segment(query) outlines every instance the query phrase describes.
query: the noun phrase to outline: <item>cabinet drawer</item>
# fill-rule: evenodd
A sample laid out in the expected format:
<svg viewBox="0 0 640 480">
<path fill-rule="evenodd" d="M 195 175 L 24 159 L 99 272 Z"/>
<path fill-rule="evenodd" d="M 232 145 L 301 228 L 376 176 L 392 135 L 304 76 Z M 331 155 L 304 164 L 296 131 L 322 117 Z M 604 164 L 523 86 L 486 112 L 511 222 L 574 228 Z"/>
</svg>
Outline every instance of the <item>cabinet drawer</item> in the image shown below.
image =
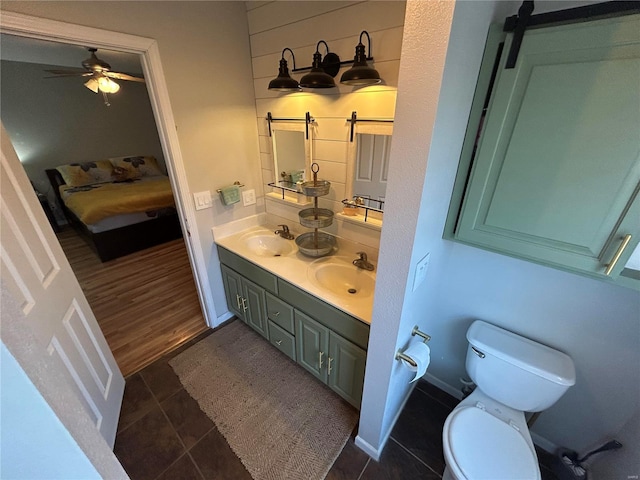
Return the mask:
<svg viewBox="0 0 640 480">
<path fill-rule="evenodd" d="M 278 278 L 279 296 L 295 308 L 305 313 L 323 325 L 334 331 L 346 339 L 366 350 L 368 345 L 369 333 L 369 325 L 324 302 L 296 287 Z"/>
<path fill-rule="evenodd" d="M 294 318 L 293 307 L 279 299 L 266 292 L 267 315 L 270 320 L 281 327 L 289 333 L 294 334 Z"/>
<path fill-rule="evenodd" d="M 293 360 L 296 361 L 295 344 L 295 338 L 272 321 L 269 319 L 269 338 L 272 345 L 273 345 Z"/>
<path fill-rule="evenodd" d="M 277 277 L 263 269 L 227 250 L 219 246 L 218 247 L 218 254 L 221 263 L 226 265 L 243 276 L 272 293 L 277 294 Z"/>
</svg>

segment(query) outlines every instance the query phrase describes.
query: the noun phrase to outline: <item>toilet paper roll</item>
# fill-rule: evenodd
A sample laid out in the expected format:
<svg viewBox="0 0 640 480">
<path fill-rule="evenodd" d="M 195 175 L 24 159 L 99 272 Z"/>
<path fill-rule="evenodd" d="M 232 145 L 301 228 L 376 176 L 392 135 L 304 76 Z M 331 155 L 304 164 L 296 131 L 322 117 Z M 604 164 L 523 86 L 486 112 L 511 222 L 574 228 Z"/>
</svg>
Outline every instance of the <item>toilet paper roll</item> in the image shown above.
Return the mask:
<svg viewBox="0 0 640 480">
<path fill-rule="evenodd" d="M 425 374 L 430 362 L 430 347 L 425 343 L 421 342 L 417 342 L 410 345 L 408 349 L 404 351 L 404 354 L 411 358 L 416 362 L 417 366 L 414 367 L 403 360 L 403 365 L 415 374 L 410 383 L 414 382 L 420 378 Z"/>
</svg>

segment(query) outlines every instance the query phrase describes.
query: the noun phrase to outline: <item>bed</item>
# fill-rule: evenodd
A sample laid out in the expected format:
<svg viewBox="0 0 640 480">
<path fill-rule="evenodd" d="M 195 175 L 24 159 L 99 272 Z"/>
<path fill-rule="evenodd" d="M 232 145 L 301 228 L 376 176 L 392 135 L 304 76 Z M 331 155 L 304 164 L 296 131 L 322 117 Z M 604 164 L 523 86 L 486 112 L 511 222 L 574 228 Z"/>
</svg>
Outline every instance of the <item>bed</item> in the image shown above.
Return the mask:
<svg viewBox="0 0 640 480">
<path fill-rule="evenodd" d="M 154 157 L 139 156 L 135 157 L 121 157 L 92 162 L 63 165 L 46 171 L 58 202 L 68 222 L 89 244 L 103 262 L 182 237 L 182 233 L 169 180 L 159 169 Z"/>
</svg>

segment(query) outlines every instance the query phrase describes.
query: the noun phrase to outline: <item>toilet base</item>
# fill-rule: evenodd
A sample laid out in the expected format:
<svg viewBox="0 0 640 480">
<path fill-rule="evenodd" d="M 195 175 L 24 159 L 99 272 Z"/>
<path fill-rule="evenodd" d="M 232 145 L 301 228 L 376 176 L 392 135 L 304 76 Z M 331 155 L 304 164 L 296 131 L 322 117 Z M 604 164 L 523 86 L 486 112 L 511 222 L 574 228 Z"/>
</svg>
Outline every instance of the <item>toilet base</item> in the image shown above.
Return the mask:
<svg viewBox="0 0 640 480">
<path fill-rule="evenodd" d="M 456 480 L 452 473 L 451 472 L 448 466 L 445 466 L 445 468 L 442 479 L 445 480 Z"/>
</svg>

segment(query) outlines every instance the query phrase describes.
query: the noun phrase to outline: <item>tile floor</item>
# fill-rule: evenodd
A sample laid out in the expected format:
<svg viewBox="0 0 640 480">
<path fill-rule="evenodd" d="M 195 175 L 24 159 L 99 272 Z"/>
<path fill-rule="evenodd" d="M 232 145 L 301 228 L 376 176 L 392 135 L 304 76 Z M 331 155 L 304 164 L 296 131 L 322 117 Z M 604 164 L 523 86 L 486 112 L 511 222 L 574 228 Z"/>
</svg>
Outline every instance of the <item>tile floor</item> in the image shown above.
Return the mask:
<svg viewBox="0 0 640 480">
<path fill-rule="evenodd" d="M 184 389 L 168 363 L 171 358 L 213 332 L 208 331 L 127 379 L 120 421 L 114 451 L 132 480 L 251 480 L 250 476 L 214 425 Z M 453 397 L 424 381 L 420 381 L 410 397 L 389 439 L 379 462 L 373 461 L 354 444 L 353 434 L 327 476 L 327 480 L 440 479 L 444 469 L 441 434 L 445 419 L 457 402 Z M 556 480 L 555 476 L 544 466 L 545 452 L 540 451 L 542 480 Z"/>
</svg>

